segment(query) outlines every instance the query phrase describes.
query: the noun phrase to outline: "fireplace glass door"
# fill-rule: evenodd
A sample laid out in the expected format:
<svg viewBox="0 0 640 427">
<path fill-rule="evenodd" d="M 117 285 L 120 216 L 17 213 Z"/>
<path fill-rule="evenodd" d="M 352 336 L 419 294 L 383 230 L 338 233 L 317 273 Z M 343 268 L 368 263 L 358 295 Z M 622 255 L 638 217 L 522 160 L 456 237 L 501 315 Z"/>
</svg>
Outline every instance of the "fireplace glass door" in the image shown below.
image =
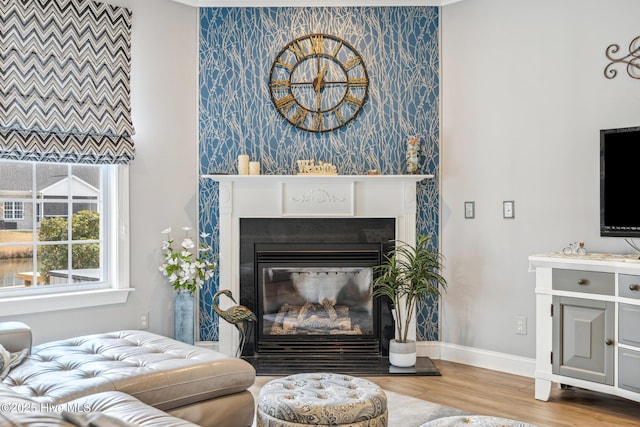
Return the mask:
<svg viewBox="0 0 640 427">
<path fill-rule="evenodd" d="M 349 351 L 380 352 L 379 301 L 372 298 L 371 284 L 374 278 L 374 267 L 380 263 L 380 245 L 368 245 L 364 248 L 333 247 L 329 251 L 315 245 L 311 248 L 294 249 L 288 244 L 284 250 L 279 244 L 276 251 L 271 245 L 256 252 L 257 312 L 257 337 L 259 353 L 300 351 L 325 347 L 332 351 Z"/>
<path fill-rule="evenodd" d="M 266 336 L 297 336 L 320 335 L 340 336 L 345 335 L 374 335 L 373 305 L 370 288 L 374 270 L 370 267 L 304 267 L 300 266 L 282 267 L 263 267 L 261 272 L 262 334 Z"/>
</svg>

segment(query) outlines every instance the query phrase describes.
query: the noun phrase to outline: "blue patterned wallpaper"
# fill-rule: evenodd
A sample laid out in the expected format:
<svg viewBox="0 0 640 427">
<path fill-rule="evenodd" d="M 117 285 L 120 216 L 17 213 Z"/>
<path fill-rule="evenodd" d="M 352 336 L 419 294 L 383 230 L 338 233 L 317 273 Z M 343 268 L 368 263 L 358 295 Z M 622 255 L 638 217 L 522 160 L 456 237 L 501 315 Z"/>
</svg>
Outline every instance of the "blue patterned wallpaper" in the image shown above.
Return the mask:
<svg viewBox="0 0 640 427">
<path fill-rule="evenodd" d="M 200 8 L 200 173 L 237 173 L 236 162 L 238 154 L 248 154 L 252 160 L 260 161 L 263 174 L 295 174 L 297 159 L 315 159 L 333 163 L 341 174 L 361 174 L 373 168 L 384 174 L 406 174 L 405 155 L 406 139 L 416 135 L 421 141 L 421 164 L 419 172 L 438 175 L 439 97 L 439 10 L 435 7 L 341 7 L 334 8 Z M 357 118 L 342 129 L 327 133 L 312 133 L 296 129 L 280 116 L 271 102 L 268 83 L 271 66 L 280 49 L 292 40 L 308 33 L 327 33 L 346 39 L 365 60 L 370 82 L 369 97 Z M 418 232 L 438 235 L 439 194 L 437 179 L 420 184 L 418 194 Z M 217 185 L 210 180 L 200 179 L 199 222 L 200 230 L 212 234 L 211 243 L 217 253 L 218 247 L 218 210 Z M 200 340 L 218 341 L 218 320 L 212 309 L 212 297 L 218 287 L 218 277 L 202 289 L 200 297 Z M 418 318 L 418 340 L 438 340 L 437 301 L 429 301 L 420 308 Z"/>
</svg>

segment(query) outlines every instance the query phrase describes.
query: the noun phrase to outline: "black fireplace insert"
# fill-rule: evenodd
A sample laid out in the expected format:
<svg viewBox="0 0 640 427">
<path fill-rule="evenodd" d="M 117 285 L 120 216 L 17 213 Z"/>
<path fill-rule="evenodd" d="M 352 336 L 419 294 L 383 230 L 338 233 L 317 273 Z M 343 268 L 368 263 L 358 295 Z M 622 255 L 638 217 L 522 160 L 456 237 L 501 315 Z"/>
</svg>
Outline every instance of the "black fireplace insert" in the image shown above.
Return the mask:
<svg viewBox="0 0 640 427">
<path fill-rule="evenodd" d="M 296 352 L 343 356 L 348 353 L 377 355 L 381 354 L 380 331 L 380 301 L 371 297 L 371 284 L 374 277 L 374 267 L 381 263 L 382 244 L 315 243 L 311 244 L 268 243 L 255 245 L 257 296 L 257 353 L 262 354 L 276 354 Z"/>
<path fill-rule="evenodd" d="M 388 344 L 394 332 L 390 307 L 384 302 L 371 298 L 370 284 L 374 277 L 374 266 L 379 265 L 395 236 L 395 218 L 240 218 L 240 303 L 253 310 L 258 319 L 244 346 L 243 356 L 250 357 L 289 356 L 325 360 L 345 357 L 360 360 L 388 355 Z"/>
</svg>

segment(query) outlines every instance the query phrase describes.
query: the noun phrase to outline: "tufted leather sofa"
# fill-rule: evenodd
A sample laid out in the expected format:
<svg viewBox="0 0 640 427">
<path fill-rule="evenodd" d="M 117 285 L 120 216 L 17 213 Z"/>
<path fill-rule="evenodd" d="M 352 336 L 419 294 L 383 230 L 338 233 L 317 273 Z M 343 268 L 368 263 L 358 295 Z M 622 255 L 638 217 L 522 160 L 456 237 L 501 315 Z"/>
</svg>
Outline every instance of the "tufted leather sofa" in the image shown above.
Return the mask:
<svg viewBox="0 0 640 427">
<path fill-rule="evenodd" d="M 254 413 L 254 400 L 248 389 L 255 381 L 255 371 L 249 363 L 212 350 L 196 347 L 144 331 L 130 330 L 84 336 L 46 343 L 31 348 L 31 354 L 20 364 L 12 369 L 0 386 L 0 402 L 14 402 L 13 406 L 0 407 L 0 419 L 9 418 L 18 425 L 34 417 L 55 417 L 60 423 L 45 422 L 40 425 L 68 425 L 60 417 L 60 412 L 72 410 L 81 414 L 98 412 L 134 425 L 184 426 L 189 425 L 244 427 L 251 425 Z M 31 332 L 27 325 L 19 322 L 0 323 L 0 343 L 11 352 L 31 347 Z M 16 416 L 21 422 L 15 422 Z"/>
</svg>

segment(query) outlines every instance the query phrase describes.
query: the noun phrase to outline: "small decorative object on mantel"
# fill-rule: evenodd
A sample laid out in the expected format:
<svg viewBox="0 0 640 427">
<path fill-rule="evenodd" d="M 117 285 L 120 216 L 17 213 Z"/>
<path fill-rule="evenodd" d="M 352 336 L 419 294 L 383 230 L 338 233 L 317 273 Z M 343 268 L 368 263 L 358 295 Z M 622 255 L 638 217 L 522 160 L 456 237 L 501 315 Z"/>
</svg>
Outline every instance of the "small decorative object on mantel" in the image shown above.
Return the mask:
<svg viewBox="0 0 640 427">
<path fill-rule="evenodd" d="M 201 243 L 196 253 L 191 252 L 196 248 L 196 244 L 189 236 L 190 227 L 181 227 L 185 232 L 185 237 L 182 241 L 180 251 L 175 252 L 173 248 L 174 240 L 170 237 L 171 227 L 161 231 L 168 236 L 161 245 L 164 252 L 164 262 L 159 268 L 163 275 L 168 277 L 172 286 L 177 292 L 174 302 L 174 332 L 176 340 L 191 344 L 195 342 L 195 294 L 202 286 L 206 280 L 212 277 L 217 264 L 210 260 L 210 247 Z M 208 233 L 200 233 L 203 239 L 208 237 Z"/>
<path fill-rule="evenodd" d="M 418 138 L 414 137 L 410 137 L 407 141 L 406 153 L 406 157 L 407 169 L 408 173 L 413 174 L 417 173 L 419 168 L 419 158 L 420 142 Z"/>
<path fill-rule="evenodd" d="M 221 295 L 225 295 L 235 304 L 237 304 L 230 290 L 220 290 L 213 296 L 213 308 L 220 318 L 235 326 L 239 332 L 240 338 L 239 345 L 237 350 L 236 357 L 240 357 L 243 350 L 251 323 L 256 321 L 257 319 L 254 313 L 246 307 L 241 305 L 237 305 L 225 310 L 221 309 L 218 304 L 218 300 Z"/>
<path fill-rule="evenodd" d="M 316 165 L 314 160 L 313 159 L 309 160 L 297 160 L 299 170 L 298 175 L 337 175 L 337 168 L 333 165 L 331 163 L 320 161 Z"/>
<path fill-rule="evenodd" d="M 618 63 L 626 64 L 626 71 L 631 78 L 640 79 L 640 36 L 635 37 L 629 45 L 629 53 L 619 58 L 615 58 L 614 55 L 617 54 L 620 48 L 618 44 L 612 44 L 607 47 L 606 52 L 606 56 L 611 62 L 604 68 L 604 74 L 607 79 L 613 79 L 617 74 L 617 70 L 613 69 L 614 64 L 620 64 Z"/>
<path fill-rule="evenodd" d="M 256 161 L 251 161 L 249 164 L 249 174 L 252 175 L 260 175 L 260 163 Z"/>
<path fill-rule="evenodd" d="M 238 174 L 241 175 L 248 175 L 249 173 L 249 156 L 245 154 L 238 156 Z"/>
</svg>

